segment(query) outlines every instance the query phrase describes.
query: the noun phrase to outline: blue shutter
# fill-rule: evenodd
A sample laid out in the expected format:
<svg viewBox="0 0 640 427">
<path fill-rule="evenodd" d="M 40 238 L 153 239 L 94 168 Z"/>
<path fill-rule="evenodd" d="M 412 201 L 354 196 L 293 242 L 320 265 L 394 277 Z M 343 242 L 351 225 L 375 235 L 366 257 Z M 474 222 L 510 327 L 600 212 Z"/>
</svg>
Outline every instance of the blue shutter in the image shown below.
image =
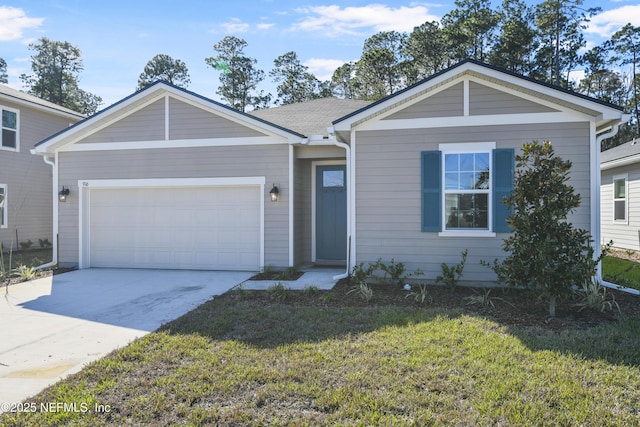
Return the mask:
<svg viewBox="0 0 640 427">
<path fill-rule="evenodd" d="M 504 202 L 504 198 L 510 196 L 513 187 L 515 162 L 514 164 L 514 149 L 493 149 L 493 232 L 512 232 L 506 221 L 507 217 L 512 214 L 512 209 L 508 209 Z"/>
<path fill-rule="evenodd" d="M 421 153 L 422 173 L 422 232 L 441 232 L 441 227 L 442 210 L 441 207 L 441 166 L 442 164 L 440 151 L 426 151 Z"/>
</svg>

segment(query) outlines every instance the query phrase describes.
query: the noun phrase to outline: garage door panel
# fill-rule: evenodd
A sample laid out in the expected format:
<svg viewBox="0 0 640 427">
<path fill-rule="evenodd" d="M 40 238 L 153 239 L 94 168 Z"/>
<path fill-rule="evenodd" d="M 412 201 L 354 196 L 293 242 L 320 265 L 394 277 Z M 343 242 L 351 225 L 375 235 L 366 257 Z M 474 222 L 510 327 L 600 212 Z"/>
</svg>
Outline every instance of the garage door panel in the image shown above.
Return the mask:
<svg viewBox="0 0 640 427">
<path fill-rule="evenodd" d="M 90 197 L 90 236 L 89 241 L 91 266 L 98 267 L 210 269 L 254 270 L 260 267 L 260 186 L 234 186 L 229 187 L 92 189 Z"/>
</svg>

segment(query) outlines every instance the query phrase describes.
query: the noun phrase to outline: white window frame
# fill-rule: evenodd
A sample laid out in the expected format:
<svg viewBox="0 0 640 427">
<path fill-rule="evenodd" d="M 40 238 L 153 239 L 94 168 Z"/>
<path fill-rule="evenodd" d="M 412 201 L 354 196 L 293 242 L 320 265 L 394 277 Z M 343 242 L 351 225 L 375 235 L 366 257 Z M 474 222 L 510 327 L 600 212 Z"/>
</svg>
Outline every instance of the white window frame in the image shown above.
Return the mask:
<svg viewBox="0 0 640 427">
<path fill-rule="evenodd" d="M 612 221 L 617 224 L 628 224 L 629 200 L 629 189 L 628 174 L 624 174 L 614 175 L 612 178 Z M 624 180 L 624 184 L 625 198 L 616 198 L 616 192 L 615 183 L 620 180 Z M 616 210 L 615 208 L 616 202 L 621 202 L 622 200 L 624 203 L 624 219 L 616 219 Z"/>
<path fill-rule="evenodd" d="M 20 152 L 20 131 L 19 133 L 20 125 L 20 117 L 19 110 L 7 107 L 0 105 L 0 149 L 3 150 L 15 152 Z M 5 129 L 2 125 L 1 119 L 2 111 L 7 111 L 12 112 L 16 114 L 16 130 L 15 128 L 16 136 L 16 144 L 15 148 L 11 147 L 7 147 L 2 144 L 2 133 L 1 131 Z"/>
<path fill-rule="evenodd" d="M 7 184 L 0 184 L 0 191 L 2 192 L 3 196 L 2 206 L 0 206 L 0 228 L 8 228 L 8 222 L 7 189 Z"/>
<path fill-rule="evenodd" d="M 492 231 L 493 223 L 493 190 L 492 186 L 493 176 L 493 151 L 496 147 L 496 142 L 471 142 L 467 143 L 453 143 L 439 144 L 439 149 L 442 153 L 441 176 L 441 216 L 442 230 L 438 235 L 445 237 L 495 237 L 496 233 Z M 447 154 L 469 154 L 472 153 L 489 153 L 489 178 L 490 186 L 487 193 L 488 195 L 487 205 L 488 215 L 488 228 L 484 229 L 446 229 L 447 216 L 446 207 L 446 194 L 453 193 L 459 194 L 461 191 L 445 190 L 445 159 Z"/>
</svg>

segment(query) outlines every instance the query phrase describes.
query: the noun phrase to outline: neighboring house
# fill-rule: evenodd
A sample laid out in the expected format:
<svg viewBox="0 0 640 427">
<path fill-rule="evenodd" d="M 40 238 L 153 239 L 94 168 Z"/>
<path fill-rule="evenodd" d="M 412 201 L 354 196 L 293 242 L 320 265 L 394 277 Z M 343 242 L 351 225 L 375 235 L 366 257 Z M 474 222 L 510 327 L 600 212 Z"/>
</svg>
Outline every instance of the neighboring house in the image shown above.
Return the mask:
<svg viewBox="0 0 640 427">
<path fill-rule="evenodd" d="M 635 250 L 640 250 L 640 140 L 634 140 L 605 151 L 601 153 L 601 242 L 605 244 L 613 240 L 613 247 Z"/>
<path fill-rule="evenodd" d="M 405 263 L 410 272 L 420 267 L 428 280 L 440 274 L 440 262 L 457 263 L 464 248 L 470 250 L 464 277 L 480 281 L 496 279 L 490 270 L 480 265 L 480 261 L 503 257 L 502 242 L 509 232 L 502 198 L 511 191 L 515 156 L 522 144 L 534 140 L 551 140 L 558 155 L 573 162 L 571 183 L 582 196 L 582 204 L 571 219 L 576 226 L 589 229 L 599 242 L 599 140 L 613 134 L 625 117 L 619 107 L 546 85 L 468 59 L 405 90 L 371 104 L 348 100 L 326 99 L 245 114 L 166 83 L 157 83 L 37 145 L 34 153 L 56 158 L 53 177 L 59 192 L 64 186 L 71 191 L 65 203 L 54 204 L 60 264 L 86 267 L 119 267 L 257 270 L 265 266 L 282 267 L 311 263 L 357 264 L 392 259 Z M 270 201 L 277 189 L 277 201 Z"/>
<path fill-rule="evenodd" d="M 37 142 L 81 120 L 84 116 L 62 107 L 0 84 L 0 109 L 2 117 L 2 132 L 0 136 L 0 241 L 5 251 L 21 249 L 20 243 L 30 241 L 37 247 L 40 240 L 53 242 L 52 227 L 52 170 L 42 159 L 31 155 L 30 151 Z"/>
</svg>

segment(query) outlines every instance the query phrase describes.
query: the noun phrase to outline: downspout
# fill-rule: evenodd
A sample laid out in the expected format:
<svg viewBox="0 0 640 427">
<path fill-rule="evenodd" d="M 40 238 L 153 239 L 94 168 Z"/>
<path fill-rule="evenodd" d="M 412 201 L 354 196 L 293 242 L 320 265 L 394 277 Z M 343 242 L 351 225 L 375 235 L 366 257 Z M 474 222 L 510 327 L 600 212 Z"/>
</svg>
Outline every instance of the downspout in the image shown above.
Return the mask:
<svg viewBox="0 0 640 427">
<path fill-rule="evenodd" d="M 335 140 L 335 136 L 333 136 L 334 140 L 333 141 L 336 146 L 345 149 L 346 164 L 347 194 L 347 250 L 346 271 L 340 275 L 333 276 L 333 280 L 339 280 L 348 277 L 350 273 L 351 253 L 351 214 L 352 216 L 351 201 L 352 188 L 351 177 L 351 147 L 347 144 Z"/>
<path fill-rule="evenodd" d="M 624 115 L 621 120 L 612 126 L 611 130 L 596 136 L 595 156 L 594 167 L 598 169 L 595 174 L 595 205 L 593 209 L 596 221 L 596 235 L 592 236 L 595 243 L 594 253 L 594 257 L 599 258 L 601 254 L 601 211 L 601 200 L 600 196 L 601 190 L 600 149 L 602 141 L 605 139 L 615 136 L 618 132 L 620 125 L 627 122 Z M 603 284 L 601 270 L 601 262 L 596 267 L 596 280 Z"/>
<path fill-rule="evenodd" d="M 46 156 L 43 157 L 44 162 L 52 167 L 53 195 L 53 202 L 52 209 L 53 213 L 52 236 L 53 240 L 52 245 L 52 260 L 49 262 L 35 267 L 35 270 L 39 270 L 51 267 L 57 264 L 58 254 L 58 202 L 57 198 L 58 178 L 55 161 Z"/>
</svg>

